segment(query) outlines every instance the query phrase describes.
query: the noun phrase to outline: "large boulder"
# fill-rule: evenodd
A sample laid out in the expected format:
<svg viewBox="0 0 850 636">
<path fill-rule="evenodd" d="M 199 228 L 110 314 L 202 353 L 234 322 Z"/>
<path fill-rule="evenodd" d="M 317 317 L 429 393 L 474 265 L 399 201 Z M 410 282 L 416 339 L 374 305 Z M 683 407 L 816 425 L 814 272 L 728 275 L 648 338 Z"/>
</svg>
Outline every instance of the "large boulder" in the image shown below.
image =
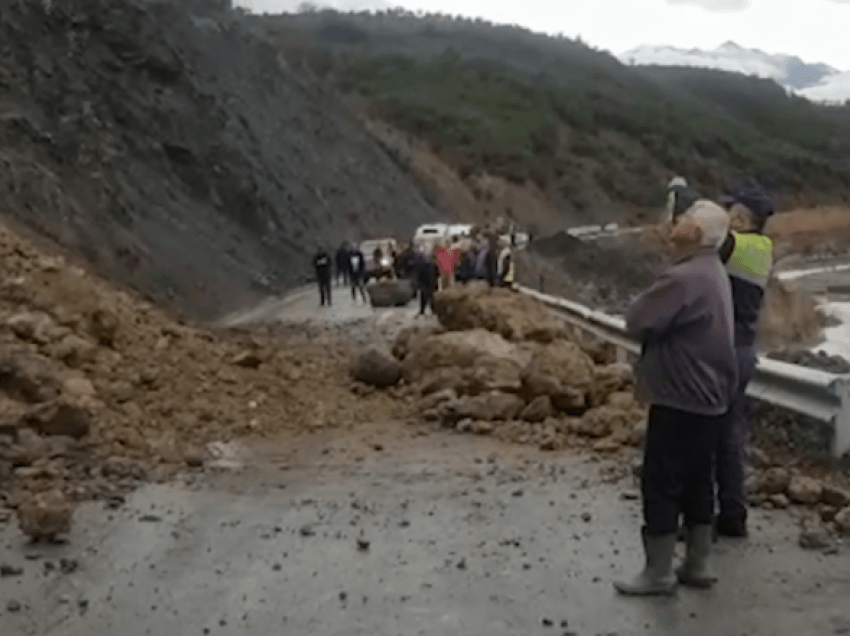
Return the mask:
<svg viewBox="0 0 850 636">
<path fill-rule="evenodd" d="M 434 310 L 442 324 L 449 330 L 485 329 L 499 334 L 510 341 L 520 341 L 524 340 L 547 343 L 566 337 L 566 330 L 546 307 L 530 297 L 506 289 L 475 286 L 457 286 L 448 288 L 436 294 L 434 300 Z"/>
<path fill-rule="evenodd" d="M 409 382 L 416 382 L 433 370 L 443 367 L 458 367 L 463 369 L 473 366 L 480 357 L 487 356 L 515 361 L 519 366 L 525 366 L 530 358 L 530 354 L 514 344 L 507 341 L 499 335 L 483 329 L 475 329 L 467 331 L 453 331 L 433 335 L 411 343 L 410 348 L 402 364 L 404 378 Z"/>
<path fill-rule="evenodd" d="M 354 362 L 351 369 L 351 375 L 356 380 L 375 387 L 384 388 L 396 385 L 402 378 L 401 366 L 397 360 L 390 355 L 373 347 L 359 355 Z"/>
<path fill-rule="evenodd" d="M 576 344 L 563 340 L 558 340 L 550 344 L 540 348 L 534 355 L 530 363 L 522 370 L 521 377 L 525 396 L 530 400 L 543 395 L 548 396 L 555 408 L 566 413 L 581 414 L 587 407 L 587 397 L 590 392 L 594 376 L 594 366 L 592 361 Z"/>
<path fill-rule="evenodd" d="M 594 438 L 606 437 L 615 432 L 624 432 L 629 430 L 633 423 L 632 413 L 608 406 L 601 406 L 589 410 L 575 423 L 574 430 L 581 435 Z M 625 438 L 621 441 L 625 443 Z"/>
<path fill-rule="evenodd" d="M 463 370 L 465 380 L 459 390 L 466 394 L 476 395 L 492 391 L 516 393 L 522 389 L 522 382 L 520 378 L 522 367 L 517 361 L 509 358 L 502 358 L 487 354 L 476 359 L 475 365 Z"/>
<path fill-rule="evenodd" d="M 440 325 L 434 324 L 419 324 L 403 328 L 397 335 L 392 346 L 392 353 L 398 360 L 404 360 L 411 347 L 415 345 L 417 341 L 421 340 L 429 336 L 441 333 L 445 331 Z"/>
<path fill-rule="evenodd" d="M 410 281 L 406 279 L 400 279 L 398 280 L 385 280 L 374 283 L 367 286 L 367 292 L 369 296 L 372 307 L 393 307 L 406 305 L 414 296 L 413 288 Z"/>
</svg>

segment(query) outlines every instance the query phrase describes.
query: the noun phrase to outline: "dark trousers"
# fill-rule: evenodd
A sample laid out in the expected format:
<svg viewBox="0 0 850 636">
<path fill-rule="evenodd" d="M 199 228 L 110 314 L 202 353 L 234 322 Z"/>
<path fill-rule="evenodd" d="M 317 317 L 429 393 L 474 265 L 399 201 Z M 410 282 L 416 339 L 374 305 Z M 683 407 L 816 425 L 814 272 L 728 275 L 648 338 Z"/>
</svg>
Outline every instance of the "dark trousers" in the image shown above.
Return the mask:
<svg viewBox="0 0 850 636">
<path fill-rule="evenodd" d="M 331 305 L 331 276 L 329 272 L 325 275 L 320 275 L 318 279 L 319 288 L 321 301 L 321 305 Z"/>
<path fill-rule="evenodd" d="M 641 483 L 645 529 L 648 535 L 658 536 L 676 533 L 679 527 L 679 517 L 683 514 L 686 527 L 711 524 L 713 520 L 713 493 L 712 460 L 719 433 L 722 416 L 711 417 L 654 405 L 650 408 Z"/>
<path fill-rule="evenodd" d="M 337 285 L 349 285 L 349 271 L 345 268 L 337 268 Z"/>
<path fill-rule="evenodd" d="M 744 491 L 744 462 L 749 434 L 749 400 L 746 394 L 747 386 L 753 376 L 756 364 L 756 356 L 754 346 L 736 347 L 739 376 L 738 386 L 729 411 L 723 419 L 716 449 L 715 466 L 715 476 L 720 517 L 734 521 L 745 521 L 747 517 L 747 503 Z"/>
<path fill-rule="evenodd" d="M 352 274 L 350 281 L 351 285 L 352 299 L 356 300 L 358 290 L 364 303 L 368 301 L 367 300 L 363 278 L 361 275 Z"/>
<path fill-rule="evenodd" d="M 421 284 L 420 282 L 420 288 L 419 292 L 420 300 L 420 315 L 424 315 L 426 308 L 430 307 L 433 314 L 433 298 L 434 294 L 433 283 Z"/>
</svg>

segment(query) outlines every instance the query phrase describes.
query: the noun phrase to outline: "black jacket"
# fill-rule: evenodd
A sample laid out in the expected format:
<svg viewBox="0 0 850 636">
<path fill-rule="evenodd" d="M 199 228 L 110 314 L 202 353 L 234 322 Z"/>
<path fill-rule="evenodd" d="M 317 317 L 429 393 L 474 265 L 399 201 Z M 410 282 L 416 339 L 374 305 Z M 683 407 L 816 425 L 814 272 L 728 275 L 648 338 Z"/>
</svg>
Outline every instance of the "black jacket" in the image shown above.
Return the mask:
<svg viewBox="0 0 850 636">
<path fill-rule="evenodd" d="M 331 278 L 331 259 L 327 252 L 321 249 L 315 256 L 313 260 L 313 265 L 317 275 L 321 279 Z"/>
</svg>

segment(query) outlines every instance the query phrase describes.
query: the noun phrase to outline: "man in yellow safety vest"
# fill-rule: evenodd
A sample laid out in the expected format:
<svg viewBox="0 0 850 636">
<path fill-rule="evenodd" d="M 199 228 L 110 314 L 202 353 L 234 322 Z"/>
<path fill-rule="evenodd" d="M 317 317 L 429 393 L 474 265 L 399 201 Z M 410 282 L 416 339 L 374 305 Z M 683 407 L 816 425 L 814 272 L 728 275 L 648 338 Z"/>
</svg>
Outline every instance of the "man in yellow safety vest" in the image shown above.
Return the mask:
<svg viewBox="0 0 850 636">
<path fill-rule="evenodd" d="M 716 524 L 717 535 L 732 537 L 746 537 L 747 504 L 744 492 L 743 462 L 749 433 L 747 387 L 754 374 L 756 363 L 756 333 L 765 291 L 772 266 L 772 240 L 762 233 L 766 223 L 775 210 L 768 194 L 756 184 L 746 184 L 722 196 L 720 202 L 726 206 L 730 214 L 730 233 L 719 253 L 730 277 L 734 306 L 734 324 L 735 346 L 739 369 L 739 381 L 729 412 L 723 423 L 716 455 L 715 471 L 719 508 Z"/>
</svg>

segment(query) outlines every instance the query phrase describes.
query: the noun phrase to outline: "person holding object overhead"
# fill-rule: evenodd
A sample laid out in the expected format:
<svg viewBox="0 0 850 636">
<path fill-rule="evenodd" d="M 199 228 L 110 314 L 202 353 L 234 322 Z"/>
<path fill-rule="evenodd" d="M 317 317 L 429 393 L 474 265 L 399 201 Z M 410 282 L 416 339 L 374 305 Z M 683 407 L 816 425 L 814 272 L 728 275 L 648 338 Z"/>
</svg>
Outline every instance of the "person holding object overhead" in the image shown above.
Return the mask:
<svg viewBox="0 0 850 636">
<path fill-rule="evenodd" d="M 712 541 L 714 501 L 712 463 L 722 420 L 727 412 L 737 384 L 738 366 L 734 347 L 733 302 L 728 278 L 717 251 L 727 237 L 729 219 L 724 209 L 711 201 L 699 200 L 674 224 L 669 238 L 672 264 L 630 307 L 626 316 L 627 331 L 643 345 L 636 371 L 639 398 L 650 405 L 641 484 L 644 523 L 641 531 L 646 565 L 634 578 L 613 583 L 619 593 L 639 596 L 674 593 L 678 584 L 709 588 L 716 581 L 707 564 Z M 674 573 L 672 564 L 681 515 L 687 530 L 687 552 L 683 564 Z"/>
</svg>

